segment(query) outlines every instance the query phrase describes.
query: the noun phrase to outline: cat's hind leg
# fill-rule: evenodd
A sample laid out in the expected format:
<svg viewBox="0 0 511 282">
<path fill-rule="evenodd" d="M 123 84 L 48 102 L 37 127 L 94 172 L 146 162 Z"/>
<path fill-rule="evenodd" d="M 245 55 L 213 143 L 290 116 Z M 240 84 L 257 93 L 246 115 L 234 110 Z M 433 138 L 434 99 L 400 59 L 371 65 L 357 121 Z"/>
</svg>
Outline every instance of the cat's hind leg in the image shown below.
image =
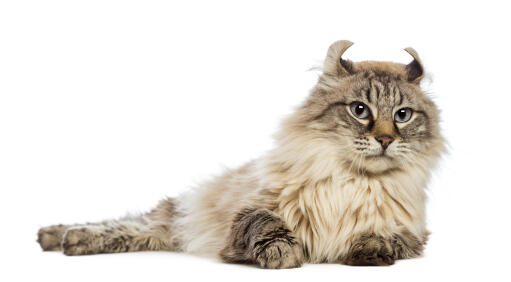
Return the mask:
<svg viewBox="0 0 511 282">
<path fill-rule="evenodd" d="M 176 214 L 174 199 L 166 199 L 159 204 L 154 210 L 146 214 L 134 217 L 130 216 L 119 219 L 81 225 L 58 225 L 41 228 L 38 234 L 38 241 L 44 250 L 57 250 L 62 249 L 65 255 L 82 255 L 102 253 L 114 253 L 135 251 L 156 250 L 177 250 L 177 241 L 173 235 L 173 220 Z M 60 238 L 60 248 L 55 244 Z"/>
<path fill-rule="evenodd" d="M 65 255 L 82 255 L 102 253 L 113 253 L 139 251 L 154 250 L 173 250 L 174 246 L 168 225 L 162 223 L 156 224 L 146 220 L 143 218 L 127 218 L 119 220 L 107 221 L 101 224 L 93 225 L 77 226 L 67 229 L 62 240 L 62 248 Z"/>
</svg>

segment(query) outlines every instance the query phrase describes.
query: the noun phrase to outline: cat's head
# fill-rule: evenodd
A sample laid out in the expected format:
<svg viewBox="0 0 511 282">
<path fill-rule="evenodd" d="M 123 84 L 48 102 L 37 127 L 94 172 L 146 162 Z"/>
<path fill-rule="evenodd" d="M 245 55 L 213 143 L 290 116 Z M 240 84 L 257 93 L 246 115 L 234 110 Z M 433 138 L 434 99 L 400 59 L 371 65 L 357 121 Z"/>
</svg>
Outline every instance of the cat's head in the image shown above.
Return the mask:
<svg viewBox="0 0 511 282">
<path fill-rule="evenodd" d="M 305 103 L 298 111 L 294 120 L 304 134 L 315 140 L 322 139 L 330 144 L 324 148 L 330 151 L 328 155 L 335 155 L 347 168 L 363 173 L 379 173 L 396 169 L 405 169 L 410 166 L 429 168 L 443 150 L 443 140 L 439 130 L 439 112 L 433 101 L 420 89 L 420 82 L 424 75 L 423 65 L 416 52 L 411 48 L 404 49 L 414 58 L 409 64 L 370 61 L 352 62 L 342 58 L 343 53 L 353 44 L 348 41 L 338 41 L 330 46 L 318 83 Z"/>
</svg>

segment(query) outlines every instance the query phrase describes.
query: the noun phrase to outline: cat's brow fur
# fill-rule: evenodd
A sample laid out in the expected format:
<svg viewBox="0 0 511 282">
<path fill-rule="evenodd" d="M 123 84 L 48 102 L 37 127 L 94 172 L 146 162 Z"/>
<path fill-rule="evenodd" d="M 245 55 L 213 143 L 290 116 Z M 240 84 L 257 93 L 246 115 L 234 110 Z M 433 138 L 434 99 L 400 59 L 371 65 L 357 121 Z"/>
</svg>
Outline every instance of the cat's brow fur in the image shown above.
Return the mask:
<svg viewBox="0 0 511 282">
<path fill-rule="evenodd" d="M 295 112 L 284 121 L 276 137 L 277 146 L 267 154 L 237 169 L 227 172 L 181 196 L 164 200 L 152 211 L 146 214 L 97 223 L 49 226 L 39 230 L 38 241 L 44 250 L 61 250 L 68 255 L 73 255 L 148 250 L 169 250 L 216 256 L 227 262 L 255 263 L 262 267 L 273 268 L 297 267 L 304 263 L 339 262 L 352 265 L 388 265 L 399 259 L 416 257 L 421 254 L 428 235 L 425 218 L 425 190 L 431 171 L 444 148 L 439 128 L 439 113 L 433 101 L 418 86 L 425 72 L 416 52 L 410 48 L 404 49 L 414 57 L 409 65 L 387 62 L 353 62 L 340 58 L 352 42 L 338 41 L 331 45 L 324 63 L 323 72 L 308 98 Z M 373 118 L 365 120 L 358 119 L 350 111 L 350 104 L 357 101 L 367 104 Z M 394 122 L 394 112 L 402 108 L 414 109 L 411 120 L 402 124 Z M 376 138 L 381 135 L 394 140 L 386 150 L 385 156 Z"/>
</svg>

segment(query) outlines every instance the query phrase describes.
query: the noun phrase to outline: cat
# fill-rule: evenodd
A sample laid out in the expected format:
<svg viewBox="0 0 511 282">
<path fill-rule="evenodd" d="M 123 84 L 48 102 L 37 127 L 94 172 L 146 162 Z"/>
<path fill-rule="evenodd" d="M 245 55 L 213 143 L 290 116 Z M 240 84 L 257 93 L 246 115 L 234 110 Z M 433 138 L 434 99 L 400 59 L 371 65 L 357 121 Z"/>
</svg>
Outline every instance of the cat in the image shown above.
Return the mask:
<svg viewBox="0 0 511 282">
<path fill-rule="evenodd" d="M 44 251 L 61 250 L 67 255 L 81 255 L 153 250 L 178 251 L 217 257 L 225 262 L 253 264 L 263 268 L 294 268 L 306 263 L 336 262 L 349 265 L 391 265 L 397 260 L 421 256 L 429 234 L 425 220 L 425 189 L 433 169 L 444 151 L 444 140 L 439 129 L 439 111 L 432 100 L 420 89 L 420 83 L 425 74 L 423 65 L 416 51 L 410 47 L 405 49 L 414 59 L 408 64 L 371 61 L 353 62 L 342 58 L 343 53 L 354 43 L 343 40 L 333 43 L 329 48 L 317 83 L 304 103 L 283 122 L 277 135 L 275 148 L 262 157 L 224 174 L 177 198 L 166 198 L 148 213 L 95 223 L 71 225 L 56 225 L 40 228 L 37 240 Z"/>
</svg>

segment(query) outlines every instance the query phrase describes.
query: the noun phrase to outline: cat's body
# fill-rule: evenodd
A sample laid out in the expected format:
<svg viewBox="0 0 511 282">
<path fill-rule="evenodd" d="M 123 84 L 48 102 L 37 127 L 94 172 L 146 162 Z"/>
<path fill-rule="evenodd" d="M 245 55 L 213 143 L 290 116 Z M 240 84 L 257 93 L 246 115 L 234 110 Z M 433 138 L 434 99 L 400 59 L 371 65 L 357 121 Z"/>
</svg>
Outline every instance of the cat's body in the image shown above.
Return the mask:
<svg viewBox="0 0 511 282">
<path fill-rule="evenodd" d="M 157 208 L 145 215 L 100 223 L 68 226 L 60 225 L 41 228 L 38 240 L 44 250 L 63 250 L 65 254 L 73 255 L 144 250 L 163 250 L 182 251 L 204 255 L 218 256 L 228 262 L 256 263 L 262 267 L 273 268 L 297 267 L 303 263 L 339 262 L 355 265 L 390 265 L 397 259 L 416 257 L 421 254 L 428 235 L 425 222 L 425 190 L 431 170 L 443 149 L 443 141 L 438 129 L 438 112 L 432 101 L 421 91 L 418 84 L 425 73 L 414 49 L 406 49 L 415 59 L 409 65 L 381 62 L 366 62 L 354 63 L 341 59 L 341 55 L 352 43 L 340 40 L 330 47 L 322 75 L 307 101 L 285 121 L 277 138 L 277 145 L 274 150 L 236 170 L 230 171 L 177 198 L 171 198 L 161 201 Z"/>
</svg>

